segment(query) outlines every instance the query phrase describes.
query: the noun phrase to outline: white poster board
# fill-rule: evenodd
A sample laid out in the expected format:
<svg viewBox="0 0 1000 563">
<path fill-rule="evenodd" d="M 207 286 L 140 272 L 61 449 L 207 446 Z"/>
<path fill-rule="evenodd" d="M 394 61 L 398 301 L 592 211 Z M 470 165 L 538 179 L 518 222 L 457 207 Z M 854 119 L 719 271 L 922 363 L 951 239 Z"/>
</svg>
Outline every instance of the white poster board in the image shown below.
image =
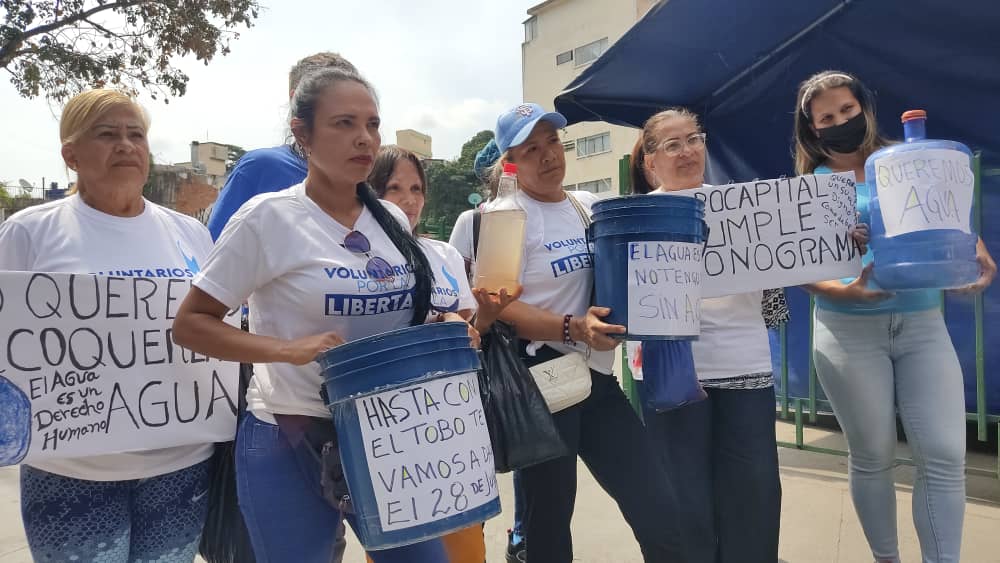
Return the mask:
<svg viewBox="0 0 1000 563">
<path fill-rule="evenodd" d="M 433 380 L 360 398 L 355 400 L 367 462 L 383 531 L 399 530 L 433 522 L 479 507 L 498 497 L 492 449 L 479 392 L 477 375 L 473 372 Z"/>
<path fill-rule="evenodd" d="M 60 457 L 77 457 L 233 440 L 235 435 L 239 366 L 186 350 L 173 343 L 171 326 L 178 307 L 190 288 L 191 279 L 180 279 L 15 272 L 0 272 L 0 410 L 0 466 Z"/>
<path fill-rule="evenodd" d="M 892 154 L 875 159 L 875 179 L 868 179 L 875 182 L 886 235 L 890 237 L 920 231 L 936 229 L 956 229 L 971 235 L 970 219 L 974 192 L 974 177 L 969 156 L 962 151 L 942 149 L 926 149 Z"/>
<path fill-rule="evenodd" d="M 857 222 L 856 196 L 853 172 L 832 174 L 810 175 L 700 188 L 672 193 L 690 195 L 705 201 L 705 215 L 710 231 L 703 259 L 705 276 L 701 284 L 701 296 L 707 298 L 772 288 L 777 288 L 860 275 L 862 254 L 848 232 Z"/>
<path fill-rule="evenodd" d="M 700 288 L 703 275 L 703 244 L 665 241 L 631 241 L 627 247 L 627 267 L 628 329 L 631 334 L 666 336 L 696 336 L 700 334 Z"/>
</svg>

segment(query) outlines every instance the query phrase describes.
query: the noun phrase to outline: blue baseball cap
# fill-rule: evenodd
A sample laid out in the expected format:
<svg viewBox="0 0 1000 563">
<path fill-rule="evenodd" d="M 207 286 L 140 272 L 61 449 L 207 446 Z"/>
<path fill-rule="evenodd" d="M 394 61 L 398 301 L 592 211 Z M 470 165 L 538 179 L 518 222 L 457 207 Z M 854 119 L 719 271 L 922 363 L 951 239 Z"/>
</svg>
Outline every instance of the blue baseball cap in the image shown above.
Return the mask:
<svg viewBox="0 0 1000 563">
<path fill-rule="evenodd" d="M 498 117 L 495 132 L 496 143 L 501 153 L 507 152 L 510 148 L 515 147 L 524 142 L 531 133 L 537 123 L 541 121 L 547 121 L 553 124 L 557 129 L 564 128 L 567 124 L 566 118 L 558 112 L 546 112 L 540 105 L 533 103 L 526 103 L 514 107 Z"/>
</svg>

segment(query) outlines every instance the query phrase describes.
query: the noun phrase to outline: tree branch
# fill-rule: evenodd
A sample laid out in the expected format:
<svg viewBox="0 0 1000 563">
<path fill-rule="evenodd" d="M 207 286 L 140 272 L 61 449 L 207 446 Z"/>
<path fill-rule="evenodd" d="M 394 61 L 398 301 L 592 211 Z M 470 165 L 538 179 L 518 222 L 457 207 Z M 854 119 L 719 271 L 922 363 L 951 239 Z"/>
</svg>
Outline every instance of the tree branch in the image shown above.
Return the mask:
<svg viewBox="0 0 1000 563">
<path fill-rule="evenodd" d="M 60 28 L 87 19 L 96 14 L 109 9 L 126 8 L 148 3 L 156 3 L 149 0 L 120 0 L 114 3 L 99 5 L 87 10 L 67 17 L 61 20 L 57 20 L 45 25 L 40 26 L 24 32 L 21 38 L 22 40 Z"/>
</svg>

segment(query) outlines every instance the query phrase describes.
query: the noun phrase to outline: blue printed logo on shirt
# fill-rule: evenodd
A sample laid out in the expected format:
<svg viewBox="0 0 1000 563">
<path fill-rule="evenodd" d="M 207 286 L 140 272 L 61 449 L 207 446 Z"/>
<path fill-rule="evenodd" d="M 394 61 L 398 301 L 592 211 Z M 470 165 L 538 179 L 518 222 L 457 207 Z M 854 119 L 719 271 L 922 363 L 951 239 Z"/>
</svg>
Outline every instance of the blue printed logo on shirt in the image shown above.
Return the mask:
<svg viewBox="0 0 1000 563">
<path fill-rule="evenodd" d="M 448 298 L 454 298 L 450 304 L 442 306 L 435 304 L 434 309 L 441 312 L 454 312 L 458 311 L 459 305 L 459 282 L 448 270 L 446 266 L 441 266 L 441 273 L 448 283 L 450 288 L 435 286 L 434 290 L 435 294 L 434 297 L 441 296 Z"/>
<path fill-rule="evenodd" d="M 588 252 L 568 256 L 555 260 L 550 263 L 552 269 L 553 277 L 557 278 L 581 269 L 589 268 L 593 268 L 593 262 L 592 255 Z"/>
<path fill-rule="evenodd" d="M 325 295 L 325 315 L 330 316 L 363 316 L 387 313 L 411 309 L 413 304 L 412 290 L 408 289 L 389 293 L 368 295 L 350 294 L 335 294 L 329 293 Z"/>
</svg>

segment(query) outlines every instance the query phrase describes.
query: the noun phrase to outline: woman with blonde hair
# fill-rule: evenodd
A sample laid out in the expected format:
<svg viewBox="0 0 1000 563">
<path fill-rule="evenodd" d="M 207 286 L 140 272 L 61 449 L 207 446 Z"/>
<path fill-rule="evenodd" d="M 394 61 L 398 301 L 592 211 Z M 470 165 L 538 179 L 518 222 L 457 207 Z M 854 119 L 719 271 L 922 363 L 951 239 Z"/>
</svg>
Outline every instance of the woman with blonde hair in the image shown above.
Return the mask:
<svg viewBox="0 0 1000 563">
<path fill-rule="evenodd" d="M 76 173 L 78 191 L 64 199 L 25 209 L 0 224 L 0 270 L 43 272 L 100 273 L 104 271 L 179 272 L 193 278 L 213 245 L 207 229 L 195 220 L 143 199 L 142 189 L 149 173 L 148 118 L 140 106 L 128 96 L 113 90 L 99 89 L 77 94 L 64 108 L 60 123 L 62 155 L 67 167 Z M 47 460 L 21 465 L 21 507 L 24 527 L 34 561 L 102 561 L 111 562 L 156 561 L 179 563 L 194 561 L 207 509 L 211 443 L 105 455 Z"/>
</svg>

